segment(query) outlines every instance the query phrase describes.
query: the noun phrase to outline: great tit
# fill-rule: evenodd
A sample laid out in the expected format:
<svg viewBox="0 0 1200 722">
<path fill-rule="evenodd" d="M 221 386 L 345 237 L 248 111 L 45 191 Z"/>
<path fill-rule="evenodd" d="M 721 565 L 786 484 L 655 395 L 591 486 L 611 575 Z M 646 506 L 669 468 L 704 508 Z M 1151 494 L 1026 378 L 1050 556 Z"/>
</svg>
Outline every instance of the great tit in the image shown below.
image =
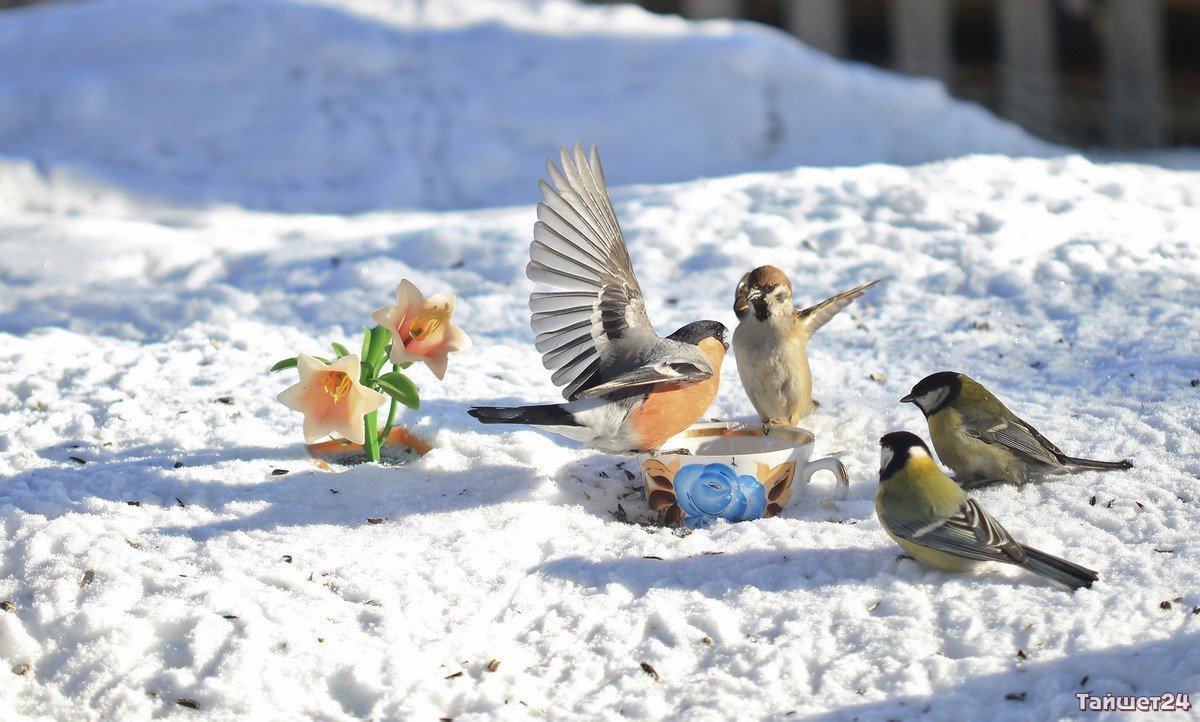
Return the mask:
<svg viewBox="0 0 1200 722">
<path fill-rule="evenodd" d="M 880 478 L 876 498 L 876 511 L 881 524 L 891 537 L 915 559 L 931 566 L 948 571 L 968 571 L 984 560 L 1018 565 L 1072 591 L 1081 587 L 1088 587 L 1099 578 L 1097 572 L 1018 543 L 981 506 L 950 479 L 933 460 L 924 442 L 916 435 L 906 432 L 893 432 L 882 437 Z"/>
<path fill-rule="evenodd" d="M 941 462 L 955 472 L 955 482 L 968 489 L 1002 481 L 1020 484 L 1028 481 L 1032 473 L 1078 469 L 1100 470 L 1129 469 L 1134 465 L 1128 460 L 1109 462 L 1067 456 L 1034 428 L 1011 412 L 1000 400 L 981 385 L 966 375 L 949 371 L 932 374 L 921 380 L 901 401 L 918 405 L 928 422 L 931 440 Z"/>
</svg>

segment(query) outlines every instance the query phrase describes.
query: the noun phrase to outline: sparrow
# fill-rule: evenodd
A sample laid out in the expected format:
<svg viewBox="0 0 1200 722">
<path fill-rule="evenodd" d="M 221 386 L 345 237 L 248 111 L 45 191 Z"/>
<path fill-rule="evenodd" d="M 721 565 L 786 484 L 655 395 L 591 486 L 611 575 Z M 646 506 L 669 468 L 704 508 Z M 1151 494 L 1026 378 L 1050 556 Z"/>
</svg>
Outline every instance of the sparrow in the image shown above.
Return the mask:
<svg viewBox="0 0 1200 722">
<path fill-rule="evenodd" d="M 655 333 L 646 312 L 644 300 L 608 193 L 597 149 L 593 146 L 588 157 L 577 142 L 573 156 L 560 150 L 561 171 L 549 160 L 546 167 L 554 186 L 539 180 L 541 195 L 526 274 L 531 281 L 553 290 L 533 292 L 529 300 L 537 349 L 556 386 L 561 386 L 566 403 L 511 407 L 473 407 L 468 412 L 482 423 L 527 424 L 577 440 L 593 448 L 614 453 L 651 451 L 698 420 L 716 396 L 722 362 L 728 346 L 725 325 L 708 319 L 689 323 L 664 338 Z"/>
<path fill-rule="evenodd" d="M 933 460 L 924 442 L 916 435 L 906 432 L 892 432 L 881 438 L 881 467 L 876 499 L 876 513 L 881 524 L 890 536 L 915 559 L 933 567 L 949 571 L 969 571 L 981 562 L 992 561 L 1017 565 L 1069 590 L 1090 586 L 1100 578 L 1097 572 L 1019 543 L 974 500 L 943 472 Z"/>
<path fill-rule="evenodd" d="M 1129 469 L 1134 465 L 1128 460 L 1109 462 L 1067 456 L 1033 427 L 1015 415 L 996 397 L 980 384 L 969 377 L 956 372 L 939 372 L 923 378 L 901 402 L 915 404 L 927 419 L 932 443 L 942 463 L 955 472 L 955 480 L 965 488 L 974 488 L 1001 481 L 1020 484 L 1029 480 L 1031 474 L 1052 471 Z"/>
<path fill-rule="evenodd" d="M 878 279 L 843 292 L 808 308 L 799 311 L 793 306 L 791 282 L 781 270 L 766 264 L 745 274 L 737 286 L 733 309 L 739 321 L 733 336 L 733 345 L 739 376 L 747 394 L 764 424 L 783 424 L 794 426 L 813 410 L 811 371 L 807 354 L 808 343 L 814 333 L 851 302 L 885 279 Z"/>
</svg>

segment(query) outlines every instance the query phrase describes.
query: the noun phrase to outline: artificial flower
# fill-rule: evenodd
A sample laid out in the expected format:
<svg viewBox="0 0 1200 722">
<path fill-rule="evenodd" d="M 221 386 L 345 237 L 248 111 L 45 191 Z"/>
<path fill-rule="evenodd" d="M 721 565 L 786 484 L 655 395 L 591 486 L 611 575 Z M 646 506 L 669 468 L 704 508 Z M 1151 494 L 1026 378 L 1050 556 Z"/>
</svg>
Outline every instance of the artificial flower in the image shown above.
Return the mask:
<svg viewBox="0 0 1200 722">
<path fill-rule="evenodd" d="M 359 356 L 353 354 L 342 356 L 329 365 L 311 356 L 300 354 L 297 360 L 299 382 L 280 393 L 276 398 L 285 406 L 304 414 L 303 431 L 306 443 L 311 443 L 333 432 L 356 444 L 364 444 L 364 416 L 378 409 L 388 400 L 387 396 L 368 388 L 359 382 L 360 366 Z"/>
<path fill-rule="evenodd" d="M 391 363 L 424 362 L 439 380 L 444 378 L 450 352 L 468 349 L 471 341 L 462 329 L 452 324 L 451 320 L 455 307 L 455 296 L 451 294 L 440 294 L 425 298 L 413 283 L 404 278 L 398 287 L 395 305 L 377 310 L 372 316 L 377 323 L 391 331 L 393 336 L 390 358 Z"/>
<path fill-rule="evenodd" d="M 756 519 L 762 516 L 767 506 L 765 487 L 754 476 L 739 475 L 729 466 L 718 463 L 684 465 L 674 477 L 674 485 L 678 503 L 684 512 L 684 523 L 693 527 L 706 525 L 719 518 L 734 521 Z"/>
</svg>

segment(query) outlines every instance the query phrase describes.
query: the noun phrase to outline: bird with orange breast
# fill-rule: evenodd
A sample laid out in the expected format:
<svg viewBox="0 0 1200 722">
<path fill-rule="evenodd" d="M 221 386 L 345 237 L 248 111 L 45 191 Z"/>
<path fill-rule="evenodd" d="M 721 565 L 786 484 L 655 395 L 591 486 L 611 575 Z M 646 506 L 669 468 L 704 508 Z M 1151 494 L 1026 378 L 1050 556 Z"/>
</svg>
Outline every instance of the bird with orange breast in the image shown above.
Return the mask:
<svg viewBox="0 0 1200 722">
<path fill-rule="evenodd" d="M 794 426 L 814 409 L 811 372 L 807 352 L 808 343 L 814 333 L 851 302 L 885 279 L 878 279 L 843 292 L 803 310 L 796 309 L 793 304 L 791 282 L 781 270 L 766 264 L 745 274 L 737 286 L 734 309 L 739 321 L 733 336 L 733 345 L 739 376 L 747 394 L 764 424 L 783 424 Z"/>
<path fill-rule="evenodd" d="M 473 407 L 468 412 L 482 423 L 524 424 L 550 431 L 608 452 L 652 451 L 699 419 L 716 397 L 722 361 L 727 348 L 725 325 L 708 319 L 688 324 L 664 338 L 654 332 L 607 189 L 597 150 L 593 145 L 589 158 L 577 143 L 573 155 L 560 151 L 561 170 L 548 160 L 547 169 L 554 186 L 539 182 L 543 200 L 539 205 L 526 273 L 529 279 L 552 290 L 535 292 L 529 298 L 537 348 L 555 384 L 562 387 L 566 403 L 511 407 Z"/>
</svg>

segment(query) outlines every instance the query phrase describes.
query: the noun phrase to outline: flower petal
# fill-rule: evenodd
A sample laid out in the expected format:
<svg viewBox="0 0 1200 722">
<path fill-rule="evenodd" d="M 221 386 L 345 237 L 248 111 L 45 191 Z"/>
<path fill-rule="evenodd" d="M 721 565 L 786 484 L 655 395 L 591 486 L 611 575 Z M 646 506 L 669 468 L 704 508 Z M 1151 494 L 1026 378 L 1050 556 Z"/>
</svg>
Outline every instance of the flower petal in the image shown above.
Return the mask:
<svg viewBox="0 0 1200 722">
<path fill-rule="evenodd" d="M 448 364 L 448 354 L 447 350 L 443 349 L 435 353 L 425 360 L 426 365 L 439 381 L 444 379 Z"/>
<path fill-rule="evenodd" d="M 326 368 L 326 364 L 319 359 L 307 354 L 302 353 L 298 355 L 297 370 L 301 381 L 306 381 L 316 372 Z"/>
<path fill-rule="evenodd" d="M 277 399 L 287 407 L 304 414 L 303 432 L 307 444 L 335 432 L 354 443 L 362 444 L 364 440 L 363 419 L 366 414 L 376 410 L 386 402 L 386 396 L 366 387 L 360 383 L 361 368 L 358 354 L 349 354 L 327 365 L 312 357 L 302 354 L 297 358 L 301 381 L 278 394 Z M 338 387 L 337 396 L 332 397 L 326 384 L 330 382 L 330 375 L 334 375 Z"/>
</svg>

